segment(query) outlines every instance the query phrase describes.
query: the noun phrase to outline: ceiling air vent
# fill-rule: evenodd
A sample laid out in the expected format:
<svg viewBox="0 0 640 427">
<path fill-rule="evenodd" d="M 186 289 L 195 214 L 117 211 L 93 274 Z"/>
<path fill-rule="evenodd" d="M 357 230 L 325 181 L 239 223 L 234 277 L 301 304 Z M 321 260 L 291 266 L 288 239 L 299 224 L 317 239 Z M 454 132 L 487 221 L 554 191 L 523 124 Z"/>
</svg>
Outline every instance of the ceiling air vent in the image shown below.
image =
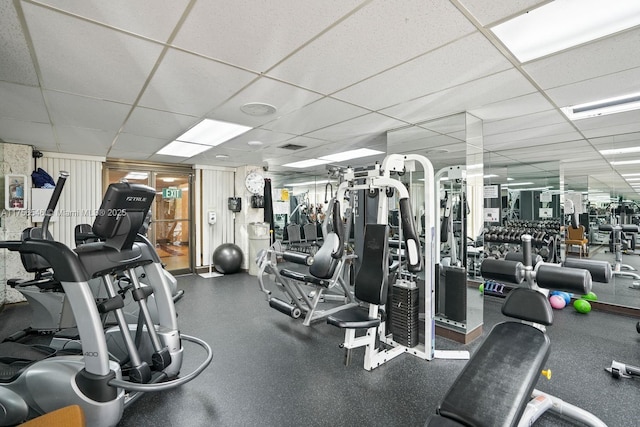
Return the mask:
<svg viewBox="0 0 640 427">
<path fill-rule="evenodd" d="M 298 150 L 303 148 L 307 148 L 305 146 L 294 144 L 285 144 L 285 145 L 278 147 L 280 148 L 290 150 Z"/>
</svg>

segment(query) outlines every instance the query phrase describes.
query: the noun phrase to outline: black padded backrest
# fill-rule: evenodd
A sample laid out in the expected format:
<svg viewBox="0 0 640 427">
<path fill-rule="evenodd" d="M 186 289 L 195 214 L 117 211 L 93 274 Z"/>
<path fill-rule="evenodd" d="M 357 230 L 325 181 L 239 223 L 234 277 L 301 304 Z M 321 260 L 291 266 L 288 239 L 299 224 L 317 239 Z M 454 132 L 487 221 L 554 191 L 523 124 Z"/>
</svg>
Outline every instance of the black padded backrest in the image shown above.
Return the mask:
<svg viewBox="0 0 640 427">
<path fill-rule="evenodd" d="M 104 196 L 92 228 L 94 233 L 99 239 L 104 240 L 104 245 L 118 250 L 131 248 L 139 230 L 142 225 L 155 197 L 155 189 L 139 184 L 131 184 L 127 182 L 110 184 Z"/>
<path fill-rule="evenodd" d="M 507 296 L 502 307 L 502 313 L 507 316 L 544 325 L 551 325 L 553 321 L 553 312 L 548 300 L 542 293 L 532 289 L 526 288 L 514 288 Z"/>
<path fill-rule="evenodd" d="M 388 259 L 389 255 L 388 245 L 389 229 L 387 225 L 379 224 L 368 224 L 365 226 L 364 241 L 364 246 L 361 266 L 355 280 L 355 296 L 358 300 L 372 304 L 380 305 L 385 303 L 387 298 L 387 287 L 389 267 Z"/>
<path fill-rule="evenodd" d="M 302 241 L 300 225 L 296 224 L 290 224 L 285 228 L 287 229 L 288 239 L 290 243 L 298 243 Z"/>
<path fill-rule="evenodd" d="M 550 342 L 547 334 L 532 326 L 517 322 L 505 322 L 496 325 L 470 359 L 456 379 L 441 403 L 437 412 L 442 416 L 458 422 L 465 426 L 492 427 L 516 427 L 519 422 L 550 352 Z"/>
<path fill-rule="evenodd" d="M 335 233 L 331 232 L 325 238 L 322 245 L 313 258 L 314 259 L 313 264 L 310 265 L 309 270 L 310 274 L 318 278 L 325 279 L 331 279 L 340 260 L 333 257 L 332 254 L 340 244 L 339 238 Z"/>
<path fill-rule="evenodd" d="M 27 272 L 32 273 L 42 272 L 52 267 L 42 256 L 32 253 L 22 253 L 21 251 L 20 255 L 23 266 Z M 38 227 L 30 227 L 23 230 L 21 237 L 21 241 L 32 240 L 38 240 L 42 239 L 42 229 Z M 45 240 L 53 241 L 52 235 L 47 230 L 47 239 Z"/>
<path fill-rule="evenodd" d="M 315 223 L 308 223 L 303 226 L 303 231 L 305 238 L 306 241 L 316 241 L 318 238 L 317 231 L 317 227 Z"/>
</svg>

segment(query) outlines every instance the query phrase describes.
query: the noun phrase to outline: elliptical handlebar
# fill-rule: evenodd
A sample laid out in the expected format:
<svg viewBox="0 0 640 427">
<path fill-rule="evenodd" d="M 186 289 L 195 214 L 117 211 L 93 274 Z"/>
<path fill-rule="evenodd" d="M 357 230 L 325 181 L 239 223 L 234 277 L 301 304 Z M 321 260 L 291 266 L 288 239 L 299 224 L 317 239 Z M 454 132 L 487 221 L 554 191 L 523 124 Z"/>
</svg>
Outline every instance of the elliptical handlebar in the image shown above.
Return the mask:
<svg viewBox="0 0 640 427">
<path fill-rule="evenodd" d="M 57 182 L 52 195 L 49 201 L 45 214 L 42 225 L 42 233 L 41 237 L 43 240 L 47 240 L 48 229 L 49 223 L 52 216 L 58 203 L 64 186 L 67 179 L 70 175 L 68 171 L 60 171 Z"/>
</svg>

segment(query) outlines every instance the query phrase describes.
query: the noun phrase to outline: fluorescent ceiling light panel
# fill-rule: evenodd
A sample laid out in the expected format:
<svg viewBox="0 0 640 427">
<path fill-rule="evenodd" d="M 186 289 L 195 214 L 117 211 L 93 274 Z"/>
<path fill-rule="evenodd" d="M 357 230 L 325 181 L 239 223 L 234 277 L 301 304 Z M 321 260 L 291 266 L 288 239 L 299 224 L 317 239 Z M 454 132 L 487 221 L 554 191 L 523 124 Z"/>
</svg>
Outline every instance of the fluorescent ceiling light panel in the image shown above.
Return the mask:
<svg viewBox="0 0 640 427">
<path fill-rule="evenodd" d="M 148 173 L 146 172 L 129 172 L 124 178 L 124 179 L 131 180 L 144 180 L 148 179 Z"/>
<path fill-rule="evenodd" d="M 234 138 L 252 129 L 251 127 L 209 119 L 205 119 L 178 137 L 176 141 L 188 142 L 210 146 L 215 146 Z"/>
<path fill-rule="evenodd" d="M 514 18 L 490 29 L 522 63 L 566 49 L 631 28 L 640 24 L 640 2 L 636 0 L 617 0 L 613 1 L 593 0 L 556 0 Z"/>
<path fill-rule="evenodd" d="M 186 142 L 178 141 L 173 141 L 161 149 L 156 154 L 173 156 L 178 157 L 184 157 L 189 158 L 208 150 L 212 148 L 211 146 L 190 143 Z"/>
<path fill-rule="evenodd" d="M 623 174 L 620 176 L 624 177 L 627 177 L 640 176 L 640 173 L 629 173 L 627 174 Z"/>
<path fill-rule="evenodd" d="M 634 93 L 626 95 L 604 99 L 583 104 L 560 108 L 570 120 L 577 120 L 630 111 L 640 109 L 640 93 Z M 631 150 L 638 147 L 631 147 L 627 149 L 609 150 L 601 150 L 612 154 L 636 152 L 638 151 L 624 151 Z"/>
<path fill-rule="evenodd" d="M 535 183 L 531 182 L 527 182 L 513 183 L 514 182 L 507 184 L 504 185 L 508 185 L 510 187 L 514 186 L 531 185 Z"/>
<path fill-rule="evenodd" d="M 600 154 L 605 155 L 615 155 L 622 154 L 635 153 L 640 152 L 640 146 L 635 146 L 637 147 L 631 147 L 615 149 L 599 150 Z M 621 175 L 624 176 L 626 175 Z"/>
<path fill-rule="evenodd" d="M 329 180 L 319 180 L 315 181 L 311 181 L 292 183 L 282 185 L 285 187 L 290 187 L 307 186 L 321 184 L 326 184 L 330 182 Z"/>
<path fill-rule="evenodd" d="M 632 181 L 640 181 L 640 177 L 635 177 L 637 178 L 626 178 L 626 180 L 627 182 Z"/>
<path fill-rule="evenodd" d="M 286 164 L 283 165 L 284 167 L 303 168 L 316 166 L 329 163 L 331 162 L 329 160 L 311 159 L 307 159 L 309 160 L 305 160 Z"/>
<path fill-rule="evenodd" d="M 610 164 L 613 165 L 625 165 L 638 164 L 640 163 L 640 159 L 637 159 L 633 160 L 628 160 L 614 161 L 610 161 Z"/>
<path fill-rule="evenodd" d="M 359 158 L 380 154 L 384 154 L 384 152 L 365 148 L 360 148 L 330 155 L 320 157 L 321 160 L 326 160 L 330 162 L 339 162 Z"/>
<path fill-rule="evenodd" d="M 499 177 L 499 175 L 493 174 L 488 174 L 483 176 L 485 177 L 483 178 L 495 178 Z"/>
</svg>

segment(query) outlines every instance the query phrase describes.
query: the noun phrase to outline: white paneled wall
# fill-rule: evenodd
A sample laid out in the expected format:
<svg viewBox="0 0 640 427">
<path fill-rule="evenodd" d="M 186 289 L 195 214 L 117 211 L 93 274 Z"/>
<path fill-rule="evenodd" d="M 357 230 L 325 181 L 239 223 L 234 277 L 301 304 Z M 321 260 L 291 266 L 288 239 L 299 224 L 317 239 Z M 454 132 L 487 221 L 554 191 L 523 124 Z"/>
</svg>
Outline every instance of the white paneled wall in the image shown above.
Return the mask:
<svg viewBox="0 0 640 427">
<path fill-rule="evenodd" d="M 234 196 L 234 185 L 235 173 L 233 169 L 201 168 L 196 165 L 196 190 L 201 197 L 196 197 L 196 266 L 209 266 L 211 256 L 216 247 L 223 243 L 234 243 L 234 230 L 235 230 L 233 213 L 227 209 L 228 198 Z M 210 227 L 207 220 L 207 213 L 211 210 L 215 211 L 217 218 L 216 224 Z"/>
<path fill-rule="evenodd" d="M 92 224 L 95 218 L 95 212 L 100 206 L 103 194 L 102 177 L 102 169 L 105 158 L 90 156 L 78 156 L 56 153 L 44 153 L 44 157 L 38 160 L 38 166 L 44 169 L 57 181 L 59 171 L 67 171 L 70 175 L 63 190 L 57 207 L 58 217 L 57 221 L 50 224 L 50 230 L 55 240 L 62 242 L 71 248 L 75 248 L 74 230 L 76 225 L 83 223 Z"/>
</svg>

